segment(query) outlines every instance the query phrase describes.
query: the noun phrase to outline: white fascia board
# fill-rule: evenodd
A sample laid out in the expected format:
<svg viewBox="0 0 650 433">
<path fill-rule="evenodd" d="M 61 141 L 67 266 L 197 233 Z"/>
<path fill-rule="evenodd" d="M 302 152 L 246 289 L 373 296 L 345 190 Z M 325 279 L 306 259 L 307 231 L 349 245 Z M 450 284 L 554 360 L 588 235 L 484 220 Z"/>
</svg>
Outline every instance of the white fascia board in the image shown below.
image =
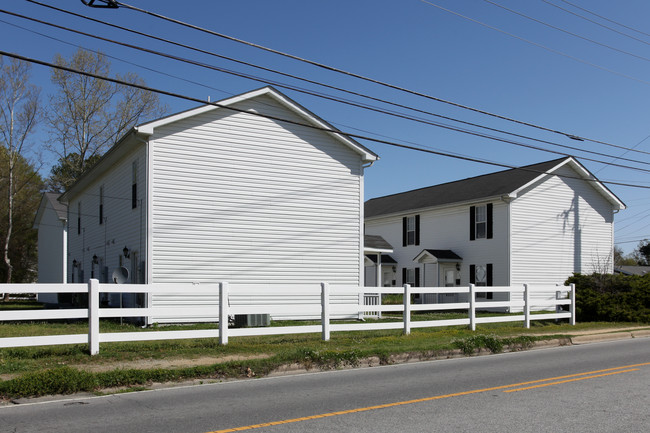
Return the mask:
<svg viewBox="0 0 650 433">
<path fill-rule="evenodd" d="M 394 250 L 392 249 L 384 249 L 376 248 L 364 247 L 363 251 L 365 255 L 366 254 L 386 253 L 389 254 L 394 252 Z"/>
<path fill-rule="evenodd" d="M 555 171 L 567 164 L 571 166 L 578 174 L 581 178 L 587 181 L 613 205 L 616 210 L 626 209 L 626 205 L 607 188 L 592 174 L 588 170 L 572 157 L 569 157 L 545 173 L 540 175 L 526 184 L 522 186 L 512 193 L 516 197 L 521 191 L 538 182 L 545 176 L 553 176 Z"/>
</svg>

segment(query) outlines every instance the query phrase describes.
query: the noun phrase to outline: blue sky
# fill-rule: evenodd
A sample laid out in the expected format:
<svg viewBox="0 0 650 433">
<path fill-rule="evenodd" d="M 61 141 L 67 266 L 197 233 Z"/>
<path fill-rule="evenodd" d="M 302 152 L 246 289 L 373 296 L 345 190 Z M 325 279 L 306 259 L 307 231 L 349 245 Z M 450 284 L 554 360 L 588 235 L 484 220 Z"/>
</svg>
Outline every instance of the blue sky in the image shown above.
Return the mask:
<svg viewBox="0 0 650 433">
<path fill-rule="evenodd" d="M 546 23 L 613 47 L 608 49 L 525 18 L 482 0 L 430 0 L 437 5 L 493 27 L 489 28 L 419 0 L 277 0 L 197 1 L 127 0 L 129 4 L 225 34 L 416 91 L 494 113 L 592 139 L 650 152 L 650 37 L 596 17 L 561 0 L 535 1 L 499 0 L 495 2 Z M 126 9 L 90 9 L 77 0 L 38 0 L 65 9 L 278 70 L 454 118 L 612 156 L 623 156 L 624 150 L 536 130 L 386 88 L 175 25 Z M 115 72 L 135 71 L 151 86 L 202 99 L 216 100 L 263 86 L 258 82 L 167 60 L 30 22 L 4 14 L 0 15 L 0 45 L 3 50 L 50 62 L 56 52 L 68 57 L 76 50 L 76 44 L 114 56 L 112 65 Z M 524 148 L 367 111 L 280 88 L 285 93 L 342 130 L 517 166 L 558 158 L 558 154 Z M 496 171 L 497 167 L 405 150 L 364 141 L 382 159 L 366 171 L 366 199 Z M 118 40 L 184 56 L 210 64 L 310 88 L 318 88 L 176 48 L 49 10 L 24 0 L 3 1 L 3 9 Z M 608 186 L 629 208 L 616 216 L 616 241 L 627 253 L 636 247 L 638 239 L 650 238 L 650 190 L 613 185 Z M 566 0 L 616 22 L 649 33 L 650 2 L 640 0 Z M 610 162 L 612 158 L 521 140 L 525 142 L 574 155 L 601 180 L 650 187 L 650 173 L 588 161 L 585 157 Z M 32 81 L 42 87 L 43 102 L 51 92 L 48 68 L 33 66 Z M 628 152 L 624 155 L 641 163 L 617 160 L 618 164 L 650 169 L 648 154 Z M 628 38 L 551 6 L 550 2 L 639 39 Z M 170 113 L 186 109 L 197 104 L 165 97 Z M 70 45 L 18 28 L 14 24 L 64 40 Z M 36 150 L 47 137 L 43 127 L 34 138 Z M 158 72 L 197 81 L 202 87 Z M 47 162 L 53 157 L 44 153 Z"/>
</svg>

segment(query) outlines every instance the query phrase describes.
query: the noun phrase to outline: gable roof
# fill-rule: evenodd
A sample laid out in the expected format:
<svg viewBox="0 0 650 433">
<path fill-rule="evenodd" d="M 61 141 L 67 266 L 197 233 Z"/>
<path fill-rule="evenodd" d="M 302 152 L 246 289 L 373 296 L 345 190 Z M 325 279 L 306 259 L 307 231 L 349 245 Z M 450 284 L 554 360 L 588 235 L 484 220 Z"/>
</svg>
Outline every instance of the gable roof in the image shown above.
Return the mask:
<svg viewBox="0 0 650 433">
<path fill-rule="evenodd" d="M 67 206 L 57 200 L 62 195 L 58 193 L 49 192 L 45 192 L 42 196 L 35 218 L 33 225 L 33 229 L 38 229 L 38 225 L 39 226 L 44 214 L 46 209 L 52 209 L 56 214 L 57 218 L 61 221 L 67 221 Z"/>
<path fill-rule="evenodd" d="M 285 95 L 272 87 L 268 86 L 212 103 L 201 106 L 138 125 L 129 131 L 111 148 L 104 154 L 96 164 L 85 173 L 80 179 L 61 195 L 61 201 L 67 202 L 97 176 L 108 170 L 122 156 L 133 150 L 134 146 L 144 144 L 143 138 L 152 135 L 156 128 L 197 115 L 215 110 L 222 110 L 237 103 L 266 95 L 305 121 L 305 125 L 311 125 L 316 129 L 321 130 L 360 155 L 363 163 L 370 163 L 379 159 L 378 155 L 356 141 L 338 132 L 338 129 L 328 123 Z M 256 115 L 251 110 L 250 115 Z"/>
<path fill-rule="evenodd" d="M 216 110 L 222 110 L 239 102 L 262 96 L 268 96 L 306 121 L 306 125 L 310 125 L 317 129 L 324 130 L 323 132 L 331 136 L 360 155 L 365 163 L 374 161 L 378 159 L 378 155 L 358 142 L 338 132 L 338 129 L 333 126 L 271 86 L 267 86 L 262 88 L 248 92 L 222 100 L 212 104 L 208 104 L 168 116 L 146 123 L 139 125 L 134 128 L 138 133 L 146 135 L 152 135 L 155 128 L 162 126 L 200 114 Z M 255 115 L 254 111 L 249 114 Z"/>
<path fill-rule="evenodd" d="M 368 200 L 365 204 L 365 218 L 406 212 L 449 204 L 474 201 L 496 197 L 507 196 L 516 197 L 517 192 L 555 171 L 566 164 L 570 164 L 580 178 L 593 181 L 593 185 L 615 208 L 620 209 L 626 206 L 587 170 L 572 157 L 567 157 L 553 160 L 498 172 L 404 192 Z"/>
</svg>

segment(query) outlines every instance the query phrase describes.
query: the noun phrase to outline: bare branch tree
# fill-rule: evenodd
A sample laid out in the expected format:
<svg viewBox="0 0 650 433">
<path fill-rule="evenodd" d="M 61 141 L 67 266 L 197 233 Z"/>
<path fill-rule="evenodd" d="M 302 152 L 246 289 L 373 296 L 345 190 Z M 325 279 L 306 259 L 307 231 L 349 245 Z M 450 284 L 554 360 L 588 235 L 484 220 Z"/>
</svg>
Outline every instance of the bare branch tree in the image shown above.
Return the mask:
<svg viewBox="0 0 650 433">
<path fill-rule="evenodd" d="M 158 95 L 154 93 L 58 69 L 52 69 L 51 81 L 59 91 L 50 97 L 50 106 L 46 117 L 50 132 L 50 147 L 59 157 L 58 173 L 70 173 L 70 179 L 58 179 L 63 188 L 67 188 L 91 166 L 90 162 L 94 161 L 118 141 L 125 132 L 143 119 L 162 115 L 165 109 L 159 102 Z M 110 73 L 110 63 L 102 53 L 95 53 L 79 49 L 69 61 L 57 54 L 54 60 L 55 64 L 108 77 Z M 125 76 L 117 77 L 126 81 L 142 83 L 141 79 L 134 73 L 129 73 Z"/>
<path fill-rule="evenodd" d="M 6 151 L 7 163 L 7 175 L 3 181 L 7 182 L 7 226 L 3 241 L 3 258 L 6 268 L 6 283 L 12 282 L 13 267 L 9 255 L 10 245 L 14 224 L 15 198 L 22 186 L 16 183 L 16 172 L 17 164 L 23 159 L 27 144 L 27 139 L 33 131 L 37 121 L 39 90 L 36 86 L 29 84 L 29 73 L 30 67 L 28 63 L 13 59 L 5 64 L 4 60 L 0 57 L 0 135 L 2 139 L 2 144 Z"/>
</svg>

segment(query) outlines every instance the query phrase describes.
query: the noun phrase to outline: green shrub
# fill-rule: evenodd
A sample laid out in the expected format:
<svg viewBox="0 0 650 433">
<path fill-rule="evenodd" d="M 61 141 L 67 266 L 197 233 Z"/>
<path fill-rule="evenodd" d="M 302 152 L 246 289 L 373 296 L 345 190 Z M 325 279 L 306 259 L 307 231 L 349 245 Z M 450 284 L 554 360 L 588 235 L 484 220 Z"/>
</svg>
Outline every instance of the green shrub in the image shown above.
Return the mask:
<svg viewBox="0 0 650 433">
<path fill-rule="evenodd" d="M 642 276 L 627 276 L 619 274 L 611 275 L 595 274 L 589 275 L 575 274 L 566 281 L 567 285 L 572 283 L 576 285 L 576 318 L 578 322 L 592 321 L 631 322 L 650 323 L 650 274 Z"/>
</svg>

